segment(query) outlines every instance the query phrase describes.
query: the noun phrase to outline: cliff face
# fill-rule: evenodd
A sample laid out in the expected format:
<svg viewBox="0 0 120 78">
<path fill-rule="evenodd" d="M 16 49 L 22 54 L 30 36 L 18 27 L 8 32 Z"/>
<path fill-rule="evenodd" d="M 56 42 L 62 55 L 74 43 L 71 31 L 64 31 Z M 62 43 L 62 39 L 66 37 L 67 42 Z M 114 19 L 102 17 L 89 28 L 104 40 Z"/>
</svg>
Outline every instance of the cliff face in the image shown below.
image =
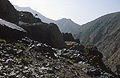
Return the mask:
<svg viewBox="0 0 120 78">
<path fill-rule="evenodd" d="M 10 41 L 10 42 L 13 41 L 17 41 L 18 39 L 22 39 L 21 38 L 26 36 L 26 30 L 25 30 L 22 28 L 14 24 L 9 22 L 2 19 L 0 19 L 0 39 L 4 39 Z"/>
<path fill-rule="evenodd" d="M 116 66 L 119 65 L 120 60 L 119 62 L 118 58 L 119 60 L 119 56 L 116 56 L 116 54 L 119 54 L 120 48 L 119 50 L 120 46 L 120 43 L 119 45 L 120 39 L 120 12 L 116 12 L 118 13 L 114 13 L 103 16 L 97 19 L 82 26 L 80 30 L 75 32 L 74 36 L 77 38 L 79 38 L 82 43 L 87 44 L 96 45 L 98 47 L 99 51 L 101 51 L 104 56 L 103 58 L 106 64 L 109 64 L 110 67 L 113 68 L 113 71 L 116 71 Z"/>
<path fill-rule="evenodd" d="M 10 4 L 9 0 L 0 0 L 0 18 L 1 18 L 8 21 L 12 23 L 18 24 L 18 13 L 16 9 L 14 8 L 12 4 Z"/>
<path fill-rule="evenodd" d="M 31 13 L 27 12 L 18 12 L 20 13 L 19 16 L 19 25 L 27 31 L 27 36 L 34 40 L 36 40 L 40 42 L 45 43 L 52 46 L 52 47 L 61 48 L 65 47 L 65 43 L 63 39 L 62 35 L 59 29 L 56 24 L 51 23 L 49 24 L 41 22 L 42 21 L 38 18 L 35 18 Z"/>
</svg>

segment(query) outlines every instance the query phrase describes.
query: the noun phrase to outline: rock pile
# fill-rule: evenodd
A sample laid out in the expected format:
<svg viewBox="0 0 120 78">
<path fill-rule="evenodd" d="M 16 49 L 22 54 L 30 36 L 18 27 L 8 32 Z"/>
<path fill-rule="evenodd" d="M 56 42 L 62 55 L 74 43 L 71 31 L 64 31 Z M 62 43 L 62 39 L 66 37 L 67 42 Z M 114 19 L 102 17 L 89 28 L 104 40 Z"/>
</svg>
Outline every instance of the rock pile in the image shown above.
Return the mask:
<svg viewBox="0 0 120 78">
<path fill-rule="evenodd" d="M 22 38 L 24 39 L 20 40 L 16 43 L 8 43 L 3 40 L 0 41 L 0 78 L 114 78 L 114 75 L 111 74 L 98 67 L 95 67 L 89 59 L 81 52 L 76 50 L 64 49 L 60 49 L 52 48 L 51 46 L 34 41 L 28 38 Z"/>
</svg>

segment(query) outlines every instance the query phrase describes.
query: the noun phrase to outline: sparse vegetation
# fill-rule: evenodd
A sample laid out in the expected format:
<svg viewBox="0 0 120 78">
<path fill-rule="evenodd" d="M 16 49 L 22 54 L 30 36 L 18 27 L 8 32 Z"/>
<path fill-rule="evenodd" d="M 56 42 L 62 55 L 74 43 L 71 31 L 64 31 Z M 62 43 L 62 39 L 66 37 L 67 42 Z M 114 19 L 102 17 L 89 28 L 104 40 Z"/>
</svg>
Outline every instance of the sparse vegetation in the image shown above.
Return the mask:
<svg viewBox="0 0 120 78">
<path fill-rule="evenodd" d="M 15 45 L 24 49 L 25 49 L 25 46 L 23 44 L 19 43 L 15 43 Z"/>
<path fill-rule="evenodd" d="M 6 45 L 7 41 L 6 40 L 0 39 L 0 43 L 5 43 Z"/>
<path fill-rule="evenodd" d="M 69 59 L 67 59 L 66 62 L 73 65 L 74 63 Z"/>
<path fill-rule="evenodd" d="M 54 74 L 48 74 L 47 73 L 46 78 L 56 78 Z"/>
<path fill-rule="evenodd" d="M 20 61 L 23 63 L 28 63 L 29 59 L 27 58 L 23 58 L 25 57 L 21 56 Z"/>
<path fill-rule="evenodd" d="M 63 57 L 58 57 L 62 60 L 65 60 L 65 58 Z"/>
</svg>

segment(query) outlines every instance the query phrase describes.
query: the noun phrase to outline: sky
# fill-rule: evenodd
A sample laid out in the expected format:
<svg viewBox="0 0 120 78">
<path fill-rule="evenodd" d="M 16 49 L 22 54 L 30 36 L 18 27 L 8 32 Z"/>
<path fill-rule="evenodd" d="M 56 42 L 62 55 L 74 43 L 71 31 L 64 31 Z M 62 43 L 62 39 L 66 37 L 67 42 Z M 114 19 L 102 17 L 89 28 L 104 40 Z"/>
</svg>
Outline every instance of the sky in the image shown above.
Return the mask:
<svg viewBox="0 0 120 78">
<path fill-rule="evenodd" d="M 37 11 L 43 15 L 54 20 L 57 20 L 63 18 L 67 18 L 71 19 L 76 23 L 80 24 L 81 25 L 91 21 L 103 15 L 115 12 L 119 12 L 120 10 L 120 0 L 9 0 L 12 4 L 17 5 L 21 7 L 28 7 L 32 8 L 32 9 Z"/>
</svg>

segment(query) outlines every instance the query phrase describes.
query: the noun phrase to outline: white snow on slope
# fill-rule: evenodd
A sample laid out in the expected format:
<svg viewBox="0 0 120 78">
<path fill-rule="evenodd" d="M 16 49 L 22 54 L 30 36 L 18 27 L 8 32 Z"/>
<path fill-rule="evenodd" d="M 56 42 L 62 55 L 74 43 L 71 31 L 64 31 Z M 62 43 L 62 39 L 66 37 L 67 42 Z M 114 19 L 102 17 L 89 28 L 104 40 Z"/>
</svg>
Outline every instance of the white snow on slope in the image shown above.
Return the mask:
<svg viewBox="0 0 120 78">
<path fill-rule="evenodd" d="M 24 32 L 26 32 L 24 29 L 20 27 L 15 24 L 11 23 L 0 18 L 0 25 L 9 27 L 10 28 L 18 30 Z"/>
</svg>

